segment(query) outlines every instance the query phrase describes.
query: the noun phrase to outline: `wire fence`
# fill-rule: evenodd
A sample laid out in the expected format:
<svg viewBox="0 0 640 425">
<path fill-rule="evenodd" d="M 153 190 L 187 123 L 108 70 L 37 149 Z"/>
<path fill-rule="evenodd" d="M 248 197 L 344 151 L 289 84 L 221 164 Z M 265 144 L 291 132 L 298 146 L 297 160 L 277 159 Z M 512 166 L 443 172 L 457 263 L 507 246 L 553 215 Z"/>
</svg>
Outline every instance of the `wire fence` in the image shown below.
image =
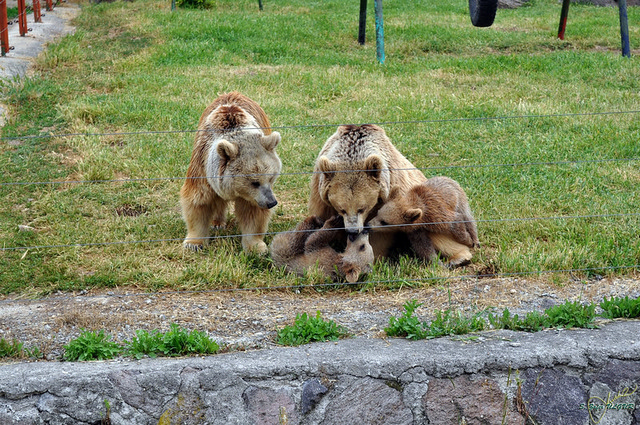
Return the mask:
<svg viewBox="0 0 640 425">
<path fill-rule="evenodd" d="M 196 291 L 175 291 L 166 293 L 207 293 L 235 291 L 293 289 L 332 287 L 339 285 L 349 285 L 403 283 L 417 283 L 440 280 L 459 279 L 479 279 L 491 277 L 504 277 L 564 273 L 592 273 L 610 270 L 639 270 L 640 264 L 608 266 L 593 268 L 572 268 L 549 270 L 535 270 L 516 272 L 492 273 L 483 273 L 468 275 L 442 276 L 406 279 L 401 278 L 395 279 L 349 283 L 339 283 L 265 286 L 248 288 L 230 288 Z M 413 168 L 424 172 L 429 171 L 451 169 L 459 169 L 577 165 L 621 162 L 626 163 L 638 161 L 640 157 L 608 158 L 508 163 L 451 165 Z M 640 111 L 612 111 L 610 112 L 527 115 L 511 116 L 402 121 L 393 121 L 370 123 L 383 126 L 396 125 L 408 125 L 453 122 L 574 117 L 585 116 L 631 115 L 640 113 Z M 0 252 L 92 247 L 132 244 L 145 244 L 183 241 L 183 238 L 167 238 L 165 239 L 146 239 L 119 241 L 91 242 L 81 242 L 66 244 L 0 247 Z M 156 181 L 175 181 L 186 180 L 185 176 L 90 180 L 44 181 L 22 181 L 0 182 L 0 187 L 8 188 L 13 186 L 112 183 L 130 183 Z M 627 218 L 640 216 L 639 212 L 620 212 L 616 213 L 589 214 L 536 217 L 488 218 L 475 220 L 479 223 L 524 222 L 536 221 L 600 219 L 609 218 Z M 177 130 L 173 131 L 158 131 L 46 134 L 25 136 L 2 137 L 0 141 L 51 138 L 89 137 L 152 135 L 195 133 L 200 130 Z M 237 234 L 208 236 L 207 240 L 238 238 L 242 236 L 274 236 L 281 233 L 296 233 L 296 229 L 283 232 L 268 232 L 248 235 Z M 336 127 L 341 124 L 307 124 L 309 125 L 273 126 L 274 130 Z M 313 171 L 279 173 L 279 176 L 290 176 L 313 175 Z M 255 177 L 261 174 L 238 174 L 230 177 Z M 391 226 L 396 227 L 415 226 L 415 224 Z M 203 176 L 198 178 L 216 178 L 216 176 Z M 344 172 L 354 172 L 363 170 L 349 170 Z M 363 125 L 361 124 L 343 124 L 347 125 Z"/>
</svg>

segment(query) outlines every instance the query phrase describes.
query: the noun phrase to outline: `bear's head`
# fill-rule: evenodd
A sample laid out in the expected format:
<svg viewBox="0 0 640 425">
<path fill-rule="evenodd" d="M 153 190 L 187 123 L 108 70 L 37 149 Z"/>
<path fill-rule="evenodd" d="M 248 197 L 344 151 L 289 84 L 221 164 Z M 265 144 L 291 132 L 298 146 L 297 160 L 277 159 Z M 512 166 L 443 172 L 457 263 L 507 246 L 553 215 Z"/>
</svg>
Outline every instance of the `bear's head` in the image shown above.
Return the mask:
<svg viewBox="0 0 640 425">
<path fill-rule="evenodd" d="M 264 209 L 271 209 L 277 205 L 277 201 L 272 189 L 273 185 L 280 173 L 282 165 L 275 149 L 281 138 L 279 132 L 274 132 L 268 135 L 244 133 L 242 141 L 222 139 L 217 143 L 217 153 L 220 159 L 220 168 L 221 188 L 228 198 L 241 198 Z"/>
<path fill-rule="evenodd" d="M 359 234 L 350 234 L 347 240 L 347 246 L 342 257 L 342 270 L 348 283 L 353 283 L 358 281 L 360 275 L 370 273 L 372 269 L 372 265 L 374 261 L 374 255 L 372 247 L 369 242 L 369 235 L 368 231 L 364 231 Z"/>
<path fill-rule="evenodd" d="M 407 195 L 402 193 L 398 188 L 394 188 L 391 192 L 388 200 L 380 208 L 377 212 L 376 216 L 369 221 L 367 225 L 376 231 L 409 231 L 413 230 L 412 224 L 418 223 L 422 217 L 423 212 L 420 208 L 416 208 L 409 200 Z"/>
<path fill-rule="evenodd" d="M 388 186 L 381 181 L 381 175 L 385 164 L 379 155 L 371 155 L 365 159 L 355 164 L 350 164 L 350 169 L 344 169 L 340 163 L 333 162 L 324 156 L 319 158 L 317 165 L 319 170 L 322 174 L 323 180 L 320 189 L 321 199 L 343 217 L 346 233 L 357 234 L 362 232 L 365 222 L 369 215 L 388 195 Z"/>
</svg>

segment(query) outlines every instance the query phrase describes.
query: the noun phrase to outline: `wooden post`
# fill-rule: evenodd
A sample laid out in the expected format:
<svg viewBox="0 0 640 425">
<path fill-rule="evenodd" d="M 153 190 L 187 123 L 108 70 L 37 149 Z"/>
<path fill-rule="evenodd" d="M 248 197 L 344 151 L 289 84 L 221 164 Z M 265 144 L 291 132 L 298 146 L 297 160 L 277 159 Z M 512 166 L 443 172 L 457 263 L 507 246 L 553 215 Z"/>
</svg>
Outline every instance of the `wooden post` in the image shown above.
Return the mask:
<svg viewBox="0 0 640 425">
<path fill-rule="evenodd" d="M 622 46 L 622 55 L 626 57 L 630 57 L 630 51 L 629 32 L 628 25 L 627 8 L 627 4 L 626 0 L 618 0 L 620 21 L 620 27 Z"/>
<path fill-rule="evenodd" d="M 8 26 L 7 9 L 6 0 L 0 0 L 0 35 L 1 55 L 5 56 L 8 51 L 10 50 L 8 36 Z"/>
<path fill-rule="evenodd" d="M 570 2 L 570 0 L 563 0 L 563 2 L 561 12 L 560 22 L 558 32 L 558 38 L 562 40 L 564 40 L 565 31 Z"/>
<path fill-rule="evenodd" d="M 20 36 L 25 36 L 28 30 L 27 26 L 26 13 L 26 9 L 25 0 L 18 0 L 18 12 L 19 30 Z"/>
<path fill-rule="evenodd" d="M 39 0 L 33 0 L 33 2 L 34 22 L 42 23 L 41 15 L 41 11 L 40 2 Z"/>
<path fill-rule="evenodd" d="M 382 0 L 374 0 L 375 16 L 376 38 L 376 44 L 377 58 L 380 63 L 383 64 L 385 60 L 384 45 L 383 17 Z"/>
<path fill-rule="evenodd" d="M 366 20 L 367 0 L 360 0 L 360 5 L 359 26 L 358 41 L 360 45 L 364 45 L 366 37 Z"/>
<path fill-rule="evenodd" d="M 46 0 L 46 10 L 48 11 L 52 11 L 53 9 L 53 0 Z"/>
</svg>

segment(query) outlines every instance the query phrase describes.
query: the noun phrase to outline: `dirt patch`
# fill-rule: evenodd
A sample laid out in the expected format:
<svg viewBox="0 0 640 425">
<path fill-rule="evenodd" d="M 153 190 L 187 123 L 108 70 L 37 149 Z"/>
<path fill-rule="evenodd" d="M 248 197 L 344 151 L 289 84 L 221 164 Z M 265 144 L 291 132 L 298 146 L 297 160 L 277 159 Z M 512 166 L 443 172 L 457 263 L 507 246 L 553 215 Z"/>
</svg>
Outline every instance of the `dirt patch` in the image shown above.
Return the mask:
<svg viewBox="0 0 640 425">
<path fill-rule="evenodd" d="M 361 292 L 354 288 L 322 291 L 305 289 L 301 292 L 290 290 L 266 290 L 258 291 L 137 293 L 113 291 L 93 291 L 76 294 L 60 294 L 35 300 L 0 297 L 0 337 L 8 340 L 17 339 L 27 347 L 37 346 L 48 360 L 55 360 L 64 353 L 63 345 L 80 334 L 81 329 L 104 330 L 118 341 L 130 340 L 139 329 L 167 331 L 173 322 L 186 328 L 206 331 L 211 337 L 231 350 L 261 349 L 274 347 L 277 330 L 293 322 L 296 314 L 321 312 L 322 316 L 348 328 L 356 338 L 385 338 L 384 329 L 392 316 L 399 316 L 406 301 L 416 299 L 424 305 L 416 311 L 421 320 L 430 320 L 436 311 L 450 307 L 467 312 L 493 308 L 501 309 L 508 308 L 513 313 L 522 313 L 535 310 L 540 311 L 566 300 L 598 303 L 605 297 L 628 295 L 634 298 L 640 296 L 640 279 L 634 278 L 597 279 L 588 281 L 576 280 L 557 285 L 531 279 L 513 278 L 471 279 L 443 282 L 435 285 L 391 291 L 386 290 Z"/>
</svg>

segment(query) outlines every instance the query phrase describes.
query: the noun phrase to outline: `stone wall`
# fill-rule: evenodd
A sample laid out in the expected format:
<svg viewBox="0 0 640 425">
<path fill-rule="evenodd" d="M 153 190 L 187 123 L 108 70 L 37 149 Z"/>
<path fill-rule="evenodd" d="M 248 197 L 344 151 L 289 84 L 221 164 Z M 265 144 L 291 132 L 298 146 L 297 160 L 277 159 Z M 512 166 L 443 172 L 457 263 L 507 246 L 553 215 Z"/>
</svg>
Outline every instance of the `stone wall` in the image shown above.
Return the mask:
<svg viewBox="0 0 640 425">
<path fill-rule="evenodd" d="M 0 366 L 0 424 L 252 424 L 514 424 L 625 425 L 640 424 L 640 321 L 611 322 L 597 330 L 553 330 L 530 334 L 505 331 L 487 332 L 472 336 L 421 341 L 394 339 L 348 340 L 297 347 L 225 354 L 203 358 L 166 359 L 80 363 L 25 363 Z"/>
</svg>

